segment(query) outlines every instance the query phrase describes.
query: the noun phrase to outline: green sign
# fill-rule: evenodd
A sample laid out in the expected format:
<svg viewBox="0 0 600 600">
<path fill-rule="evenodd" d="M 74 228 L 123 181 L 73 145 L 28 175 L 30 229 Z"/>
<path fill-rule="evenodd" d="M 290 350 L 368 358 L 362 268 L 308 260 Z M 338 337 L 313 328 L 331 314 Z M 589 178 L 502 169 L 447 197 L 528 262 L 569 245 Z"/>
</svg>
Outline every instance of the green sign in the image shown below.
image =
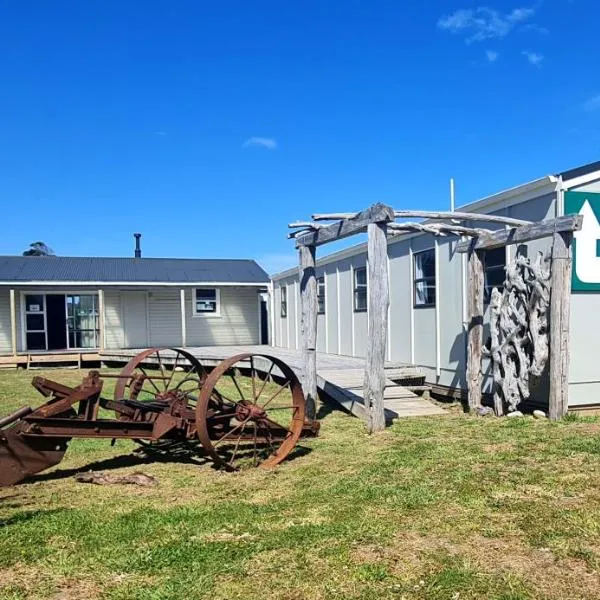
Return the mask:
<svg viewBox="0 0 600 600">
<path fill-rule="evenodd" d="M 600 193 L 578 192 L 565 192 L 565 214 L 583 214 L 582 230 L 574 233 L 573 254 L 572 287 L 573 291 L 600 291 Z"/>
</svg>

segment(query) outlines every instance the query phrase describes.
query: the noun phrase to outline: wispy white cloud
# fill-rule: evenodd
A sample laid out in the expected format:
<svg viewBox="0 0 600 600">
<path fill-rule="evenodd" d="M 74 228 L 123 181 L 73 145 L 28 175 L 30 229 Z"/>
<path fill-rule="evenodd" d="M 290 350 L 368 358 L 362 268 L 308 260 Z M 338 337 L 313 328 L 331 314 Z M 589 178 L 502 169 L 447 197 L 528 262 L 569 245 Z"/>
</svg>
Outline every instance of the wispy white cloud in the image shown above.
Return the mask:
<svg viewBox="0 0 600 600">
<path fill-rule="evenodd" d="M 250 137 L 244 142 L 243 147 L 259 146 L 265 148 L 269 150 L 275 150 L 277 147 L 277 143 L 276 139 L 272 138 L 260 137 Z"/>
<path fill-rule="evenodd" d="M 500 39 L 505 37 L 518 25 L 532 18 L 535 13 L 535 7 L 524 7 L 516 8 L 507 13 L 502 13 L 494 9 L 485 6 L 472 9 L 460 9 L 449 15 L 440 18 L 437 23 L 438 28 L 451 33 L 465 35 L 468 43 L 482 41 L 488 39 Z"/>
<path fill-rule="evenodd" d="M 488 62 L 492 63 L 496 61 L 499 57 L 499 53 L 497 51 L 487 50 L 486 53 L 486 57 L 488 61 Z"/>
<path fill-rule="evenodd" d="M 545 57 L 541 54 L 536 52 L 528 51 L 523 51 L 522 54 L 532 66 L 540 66 Z"/>
<path fill-rule="evenodd" d="M 590 98 L 583 103 L 583 108 L 587 111 L 592 112 L 600 110 L 600 94 Z"/>
<path fill-rule="evenodd" d="M 535 23 L 528 23 L 523 26 L 522 31 L 532 31 L 538 33 L 542 35 L 546 35 L 550 33 L 550 31 L 547 27 L 541 26 Z"/>
</svg>

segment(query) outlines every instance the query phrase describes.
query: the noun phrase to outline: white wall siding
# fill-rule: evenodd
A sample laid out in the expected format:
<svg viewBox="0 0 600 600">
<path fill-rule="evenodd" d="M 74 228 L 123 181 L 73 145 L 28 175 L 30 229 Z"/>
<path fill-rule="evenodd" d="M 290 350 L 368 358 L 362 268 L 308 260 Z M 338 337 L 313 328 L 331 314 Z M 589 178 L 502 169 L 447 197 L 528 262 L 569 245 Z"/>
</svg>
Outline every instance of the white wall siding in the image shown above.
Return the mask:
<svg viewBox="0 0 600 600">
<path fill-rule="evenodd" d="M 149 346 L 180 346 L 182 341 L 181 314 L 179 288 L 158 288 L 150 290 L 148 301 L 149 341 Z"/>
<path fill-rule="evenodd" d="M 339 263 L 339 290 L 340 298 L 339 302 L 340 320 L 341 327 L 339 336 L 340 342 L 340 354 L 351 356 L 353 353 L 353 333 L 352 329 L 353 319 L 353 289 L 351 267 L 350 261 L 344 260 Z"/>
<path fill-rule="evenodd" d="M 117 290 L 105 290 L 104 295 L 105 330 L 104 339 L 105 348 L 112 349 L 124 348 L 124 325 L 122 317 L 122 304 L 121 293 Z"/>
<path fill-rule="evenodd" d="M 412 286 L 410 279 L 410 258 L 409 254 L 410 240 L 392 244 L 388 247 L 390 282 L 390 324 L 389 328 L 390 338 L 388 342 L 391 347 L 391 360 L 409 363 L 411 362 L 410 314 L 413 309 Z"/>
<path fill-rule="evenodd" d="M 220 291 L 220 316 L 193 315 L 192 287 L 185 290 L 186 340 L 188 346 L 233 345 L 254 345 L 260 343 L 259 328 L 259 296 L 257 288 L 245 287 L 222 287 Z M 179 291 L 177 291 L 178 305 L 177 315 L 180 316 Z"/>
<path fill-rule="evenodd" d="M 327 269 L 325 277 L 326 277 L 326 324 L 328 331 L 327 339 L 328 345 L 328 352 L 332 354 L 339 354 L 338 333 L 338 301 L 337 274 L 335 266 Z"/>
<path fill-rule="evenodd" d="M 10 293 L 8 289 L 0 289 L 0 353 L 7 354 L 12 353 L 11 340 L 12 334 L 11 330 L 10 307 Z"/>
</svg>

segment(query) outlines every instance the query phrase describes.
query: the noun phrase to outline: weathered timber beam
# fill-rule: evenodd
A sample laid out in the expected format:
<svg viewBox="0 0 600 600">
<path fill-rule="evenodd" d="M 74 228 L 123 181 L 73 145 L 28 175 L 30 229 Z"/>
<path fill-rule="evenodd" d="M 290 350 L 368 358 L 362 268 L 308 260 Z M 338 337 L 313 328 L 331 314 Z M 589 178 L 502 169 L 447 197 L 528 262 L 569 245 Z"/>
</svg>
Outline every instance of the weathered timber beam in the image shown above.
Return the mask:
<svg viewBox="0 0 600 600">
<path fill-rule="evenodd" d="M 313 232 L 307 232 L 297 236 L 296 241 L 297 246 L 319 246 L 326 243 L 343 239 L 357 233 L 365 231 L 368 225 L 372 223 L 386 223 L 394 220 L 394 212 L 392 208 L 383 204 L 375 204 L 367 209 L 354 215 L 352 218 L 345 219 L 322 228 Z"/>
<path fill-rule="evenodd" d="M 300 222 L 296 222 L 288 224 L 288 228 L 299 228 L 314 229 L 318 229 L 323 227 L 324 226 L 310 221 L 298 221 Z"/>
<path fill-rule="evenodd" d="M 406 210 L 397 210 L 393 212 L 397 218 L 422 218 L 443 220 L 466 221 L 473 221 L 495 223 L 514 226 L 519 226 L 533 223 L 530 221 L 496 215 L 491 215 L 476 213 L 462 212 Z M 357 213 L 332 213 L 328 214 L 312 214 L 313 221 L 326 220 L 336 220 L 349 219 L 355 217 Z"/>
<path fill-rule="evenodd" d="M 340 220 L 347 219 L 355 217 L 357 213 L 339 213 L 317 214 L 313 214 L 311 218 L 315 221 L 326 220 Z"/>
<path fill-rule="evenodd" d="M 395 210 L 395 217 L 404 218 L 420 218 L 465 221 L 473 221 L 493 223 L 497 223 L 506 225 L 519 226 L 530 224 L 533 222 L 524 220 L 495 215 L 490 215 L 475 213 L 450 211 L 448 212 L 430 211 L 410 210 Z"/>
<path fill-rule="evenodd" d="M 436 235 L 440 235 L 453 234 L 459 236 L 464 235 L 472 237 L 477 237 L 487 233 L 493 233 L 489 230 L 473 228 L 456 225 L 440 223 L 415 223 L 408 222 L 404 223 L 388 223 L 388 230 L 394 232 L 413 231 L 429 233 Z"/>
<path fill-rule="evenodd" d="M 511 244 L 523 243 L 549 236 L 553 236 L 556 233 L 563 233 L 577 231 L 581 229 L 583 217 L 580 215 L 565 216 L 521 226 L 516 228 L 498 230 L 491 233 L 481 235 L 475 242 L 475 250 L 485 250 Z M 471 249 L 471 244 L 470 240 L 463 240 L 457 244 L 457 252 L 467 252 Z"/>
</svg>

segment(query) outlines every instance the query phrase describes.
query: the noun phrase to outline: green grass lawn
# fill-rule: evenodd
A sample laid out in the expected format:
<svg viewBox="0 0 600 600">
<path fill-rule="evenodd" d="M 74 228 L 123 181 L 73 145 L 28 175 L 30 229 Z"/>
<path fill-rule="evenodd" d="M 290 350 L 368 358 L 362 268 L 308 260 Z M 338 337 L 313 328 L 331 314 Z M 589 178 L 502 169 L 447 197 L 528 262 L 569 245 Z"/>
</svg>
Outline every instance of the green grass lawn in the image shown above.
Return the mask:
<svg viewBox="0 0 600 600">
<path fill-rule="evenodd" d="M 273 471 L 254 469 L 232 474 L 215 471 L 208 463 L 145 462 L 131 454 L 135 446 L 130 442 L 73 440 L 62 464 L 31 482 L 0 490 L 0 598 L 107 599 L 299 599 L 344 598 L 467 599 L 576 599 L 600 597 L 600 420 L 568 419 L 558 424 L 526 418 L 520 420 L 476 419 L 452 411 L 448 416 L 401 420 L 383 434 L 367 437 L 360 421 L 334 410 L 323 418 L 320 438 L 303 441 L 296 455 Z M 67 383 L 78 383 L 83 373 L 73 370 L 54 370 L 46 372 L 0 371 L 0 414 L 39 400 L 28 380 L 37 373 Z M 118 465 L 111 473 L 142 471 L 160 479 L 159 487 L 95 486 L 74 482 L 74 470 Z"/>
</svg>

